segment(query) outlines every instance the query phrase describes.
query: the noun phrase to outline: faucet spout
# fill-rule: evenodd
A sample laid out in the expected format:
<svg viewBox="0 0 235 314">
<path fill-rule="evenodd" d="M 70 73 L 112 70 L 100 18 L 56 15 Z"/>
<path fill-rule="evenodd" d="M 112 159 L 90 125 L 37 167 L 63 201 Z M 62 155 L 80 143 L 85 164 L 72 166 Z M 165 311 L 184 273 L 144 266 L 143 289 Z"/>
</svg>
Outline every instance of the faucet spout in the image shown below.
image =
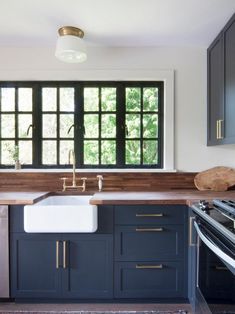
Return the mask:
<svg viewBox="0 0 235 314">
<path fill-rule="evenodd" d="M 73 149 L 69 150 L 69 154 L 68 156 L 69 160 L 69 164 L 71 164 L 71 160 L 72 160 L 73 168 L 73 174 L 72 183 L 72 187 L 76 187 L 76 173 L 75 175 L 76 165 L 75 154 L 73 150 L 71 150 Z"/>
</svg>

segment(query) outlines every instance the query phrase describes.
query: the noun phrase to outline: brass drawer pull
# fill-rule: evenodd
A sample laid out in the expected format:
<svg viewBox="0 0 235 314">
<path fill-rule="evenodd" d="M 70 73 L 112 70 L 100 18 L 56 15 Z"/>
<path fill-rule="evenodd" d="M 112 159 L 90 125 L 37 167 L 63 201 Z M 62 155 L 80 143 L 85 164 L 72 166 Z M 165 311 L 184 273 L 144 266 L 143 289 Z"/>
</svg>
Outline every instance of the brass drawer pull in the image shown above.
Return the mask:
<svg viewBox="0 0 235 314">
<path fill-rule="evenodd" d="M 63 241 L 63 267 L 65 270 L 67 266 L 66 261 L 67 255 L 66 257 L 67 253 L 67 241 Z"/>
<path fill-rule="evenodd" d="M 151 214 L 138 214 L 137 212 L 136 217 L 163 217 L 164 216 L 163 213 Z"/>
<path fill-rule="evenodd" d="M 136 228 L 136 232 L 162 232 L 163 230 L 162 226 L 161 228 Z"/>
<path fill-rule="evenodd" d="M 163 269 L 163 265 L 162 264 L 156 265 L 141 265 L 137 264 L 136 267 L 136 269 Z"/>
<path fill-rule="evenodd" d="M 56 241 L 56 269 L 59 269 L 60 265 L 59 264 L 59 245 L 60 241 Z"/>
</svg>

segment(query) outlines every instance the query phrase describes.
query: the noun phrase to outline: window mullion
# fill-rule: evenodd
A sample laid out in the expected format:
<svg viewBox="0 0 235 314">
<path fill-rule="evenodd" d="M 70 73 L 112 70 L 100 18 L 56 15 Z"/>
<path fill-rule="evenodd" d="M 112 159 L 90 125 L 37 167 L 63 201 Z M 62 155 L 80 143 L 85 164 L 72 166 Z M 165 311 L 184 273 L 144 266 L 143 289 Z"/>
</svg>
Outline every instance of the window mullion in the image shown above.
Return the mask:
<svg viewBox="0 0 235 314">
<path fill-rule="evenodd" d="M 41 167 L 42 165 L 42 87 L 39 85 L 34 85 L 33 88 L 33 106 L 32 110 L 33 120 L 32 118 L 33 126 L 32 138 L 33 144 L 33 157 L 32 162 L 34 167 Z"/>
<path fill-rule="evenodd" d="M 117 115 L 117 119 L 116 124 L 117 130 L 116 145 L 117 145 L 116 149 L 116 153 L 117 167 L 122 169 L 125 165 L 125 85 L 121 83 L 117 85 L 117 101 L 116 105 Z"/>
<path fill-rule="evenodd" d="M 74 124 L 74 147 L 76 158 L 76 166 L 80 168 L 82 167 L 84 163 L 83 158 L 84 128 L 84 124 L 83 119 L 84 112 L 83 108 L 84 104 L 83 98 L 84 92 L 84 88 L 81 83 L 76 84 L 75 93 L 75 103 Z"/>
</svg>

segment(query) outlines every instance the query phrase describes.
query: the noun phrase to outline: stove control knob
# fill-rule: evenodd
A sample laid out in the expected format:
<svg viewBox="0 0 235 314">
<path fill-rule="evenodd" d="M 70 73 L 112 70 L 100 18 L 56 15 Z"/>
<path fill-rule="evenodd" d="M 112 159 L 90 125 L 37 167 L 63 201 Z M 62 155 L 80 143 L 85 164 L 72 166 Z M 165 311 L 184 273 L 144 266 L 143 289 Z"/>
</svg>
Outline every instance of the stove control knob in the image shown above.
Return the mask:
<svg viewBox="0 0 235 314">
<path fill-rule="evenodd" d="M 200 210 L 201 208 L 203 211 L 207 211 L 209 208 L 209 202 L 208 202 L 204 200 L 200 200 L 199 203 Z"/>
</svg>

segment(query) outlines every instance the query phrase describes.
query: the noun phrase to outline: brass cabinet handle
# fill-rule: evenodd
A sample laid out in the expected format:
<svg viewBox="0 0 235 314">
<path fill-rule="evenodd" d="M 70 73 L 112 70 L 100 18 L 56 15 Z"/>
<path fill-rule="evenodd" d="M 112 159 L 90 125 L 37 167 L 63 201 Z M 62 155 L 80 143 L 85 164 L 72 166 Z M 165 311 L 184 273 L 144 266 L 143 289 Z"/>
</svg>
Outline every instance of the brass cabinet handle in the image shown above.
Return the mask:
<svg viewBox="0 0 235 314">
<path fill-rule="evenodd" d="M 196 246 L 196 243 L 193 243 L 192 239 L 192 235 L 193 229 L 192 231 L 193 227 L 193 223 L 195 219 L 195 217 L 190 217 L 189 220 L 189 246 Z"/>
<path fill-rule="evenodd" d="M 67 263 L 66 262 L 67 258 L 66 254 L 67 256 L 67 241 L 63 241 L 63 268 L 66 269 L 67 267 Z"/>
<path fill-rule="evenodd" d="M 163 269 L 163 265 L 162 264 L 156 265 L 143 265 L 137 264 L 136 267 L 136 269 Z"/>
<path fill-rule="evenodd" d="M 151 214 L 138 214 L 137 212 L 136 217 L 163 217 L 164 216 L 163 213 Z"/>
<path fill-rule="evenodd" d="M 223 120 L 219 119 L 216 121 L 216 138 L 219 139 L 223 139 L 222 130 L 222 124 Z"/>
<path fill-rule="evenodd" d="M 161 227 L 159 228 L 136 228 L 136 231 L 139 232 L 162 232 L 163 230 L 163 228 Z"/>
<path fill-rule="evenodd" d="M 56 269 L 59 269 L 60 265 L 59 264 L 59 245 L 60 241 L 56 241 Z"/>
</svg>

